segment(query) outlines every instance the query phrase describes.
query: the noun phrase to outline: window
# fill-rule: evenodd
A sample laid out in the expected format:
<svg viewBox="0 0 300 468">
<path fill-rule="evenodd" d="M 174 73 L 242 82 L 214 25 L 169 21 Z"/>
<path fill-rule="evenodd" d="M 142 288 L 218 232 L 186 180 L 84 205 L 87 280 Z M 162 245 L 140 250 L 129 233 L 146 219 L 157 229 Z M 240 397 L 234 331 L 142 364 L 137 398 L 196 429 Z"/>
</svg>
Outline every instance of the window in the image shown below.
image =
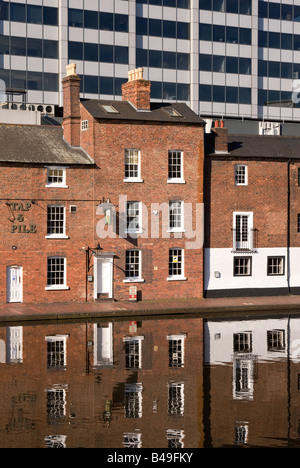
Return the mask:
<svg viewBox="0 0 300 468">
<path fill-rule="evenodd" d="M 126 448 L 140 448 L 142 447 L 141 434 L 139 433 L 124 433 L 123 436 L 123 447 Z"/>
<path fill-rule="evenodd" d="M 253 213 L 233 213 L 233 250 L 253 250 Z"/>
<path fill-rule="evenodd" d="M 183 153 L 182 151 L 174 150 L 170 150 L 168 153 L 168 182 L 177 183 L 182 183 L 184 182 L 183 177 Z"/>
<path fill-rule="evenodd" d="M 142 366 L 142 342 L 144 338 L 143 336 L 136 336 L 134 337 L 124 337 L 123 340 L 125 344 L 125 365 L 127 369 L 140 369 Z"/>
<path fill-rule="evenodd" d="M 168 415 L 175 416 L 183 416 L 184 414 L 184 383 L 169 383 L 168 386 Z"/>
<path fill-rule="evenodd" d="M 81 130 L 84 131 L 88 129 L 88 120 L 85 120 L 81 121 Z"/>
<path fill-rule="evenodd" d="M 233 351 L 236 352 L 243 352 L 248 353 L 252 352 L 252 334 L 251 330 L 246 332 L 242 332 L 236 333 L 233 336 Z"/>
<path fill-rule="evenodd" d="M 141 278 L 141 251 L 139 250 L 128 250 L 127 249 L 126 254 L 125 273 L 126 277 L 125 281 L 143 281 Z"/>
<path fill-rule="evenodd" d="M 142 384 L 138 383 L 136 384 L 125 384 L 125 395 L 124 399 L 125 407 L 125 418 L 142 418 Z"/>
<path fill-rule="evenodd" d="M 235 445 L 242 445 L 247 444 L 248 436 L 248 426 L 244 424 L 242 425 L 240 425 L 236 426 L 235 431 Z"/>
<path fill-rule="evenodd" d="M 60 167 L 48 167 L 47 170 L 47 183 L 46 187 L 60 187 L 67 188 L 66 183 L 66 168 Z"/>
<path fill-rule="evenodd" d="M 251 270 L 252 264 L 252 258 L 250 257 L 235 257 L 234 260 L 234 276 L 251 276 L 252 272 Z"/>
<path fill-rule="evenodd" d="M 235 185 L 246 185 L 248 184 L 247 175 L 247 166 L 245 165 L 235 165 Z"/>
<path fill-rule="evenodd" d="M 66 285 L 66 257 L 48 257 L 47 262 L 47 285 L 46 289 L 68 289 Z"/>
<path fill-rule="evenodd" d="M 56 237 L 60 238 L 63 237 L 67 237 L 65 234 L 65 207 L 61 206 L 54 205 L 47 207 L 47 237 Z"/>
<path fill-rule="evenodd" d="M 171 335 L 167 337 L 169 344 L 169 367 L 171 368 L 175 368 L 184 367 L 184 343 L 185 335 Z"/>
<path fill-rule="evenodd" d="M 183 448 L 184 446 L 184 441 L 183 443 L 184 435 L 184 431 L 182 430 L 176 430 L 168 429 L 167 432 L 167 434 L 168 448 L 173 449 L 179 448 Z"/>
<path fill-rule="evenodd" d="M 124 182 L 130 182 L 128 181 L 137 182 L 142 182 L 142 180 L 140 176 L 141 175 L 140 158 L 140 151 L 135 149 L 126 149 L 125 152 L 125 177 Z"/>
<path fill-rule="evenodd" d="M 169 230 L 175 232 L 179 232 L 183 230 L 183 202 L 181 201 L 170 201 L 169 204 Z"/>
<path fill-rule="evenodd" d="M 64 419 L 66 415 L 66 388 L 55 388 L 57 387 L 46 390 L 47 400 L 47 423 L 52 424 L 57 424 L 61 423 Z"/>
<path fill-rule="evenodd" d="M 182 280 L 186 279 L 184 276 L 184 250 L 175 248 L 169 250 L 169 276 L 166 280 Z"/>
<path fill-rule="evenodd" d="M 267 273 L 269 276 L 284 275 L 284 257 L 268 257 L 267 262 Z"/>
<path fill-rule="evenodd" d="M 284 351 L 285 349 L 285 330 L 268 330 L 267 333 L 267 347 L 268 351 Z"/>
<path fill-rule="evenodd" d="M 67 335 L 61 336 L 46 336 L 47 348 L 47 368 L 62 368 L 66 366 L 66 343 Z"/>
<path fill-rule="evenodd" d="M 135 234 L 136 233 L 140 233 L 142 232 L 141 223 L 141 202 L 135 202 L 131 201 L 126 203 L 126 225 L 127 233 Z"/>
</svg>

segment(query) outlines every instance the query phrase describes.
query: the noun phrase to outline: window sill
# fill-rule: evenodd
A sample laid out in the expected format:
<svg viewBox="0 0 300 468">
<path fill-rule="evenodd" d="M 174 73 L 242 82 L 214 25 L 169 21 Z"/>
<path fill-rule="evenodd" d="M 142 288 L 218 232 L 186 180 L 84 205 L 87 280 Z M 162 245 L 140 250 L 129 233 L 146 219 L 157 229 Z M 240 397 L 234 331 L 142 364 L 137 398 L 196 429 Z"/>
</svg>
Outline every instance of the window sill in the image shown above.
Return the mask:
<svg viewBox="0 0 300 468">
<path fill-rule="evenodd" d="M 44 186 L 47 188 L 62 188 L 66 189 L 70 187 L 69 186 L 62 184 L 48 184 Z"/>
<path fill-rule="evenodd" d="M 179 277 L 181 276 L 175 277 L 175 276 L 173 277 L 168 277 L 166 278 L 168 282 L 169 281 L 185 281 L 188 279 L 185 277 Z"/>
<path fill-rule="evenodd" d="M 69 239 L 69 236 L 63 235 L 48 235 L 44 237 L 47 239 Z"/>
<path fill-rule="evenodd" d="M 170 233 L 184 233 L 187 231 L 184 229 L 168 229 L 167 232 Z"/>
<path fill-rule="evenodd" d="M 132 279 L 128 278 L 124 280 L 123 279 L 123 283 L 140 283 L 145 282 L 145 280 L 141 278 L 134 278 Z"/>
<path fill-rule="evenodd" d="M 143 179 L 137 178 L 126 178 L 128 179 L 123 179 L 123 182 L 128 183 L 143 183 L 144 181 Z"/>
<path fill-rule="evenodd" d="M 125 231 L 125 234 L 131 235 L 132 234 L 136 235 L 137 234 L 143 234 L 143 230 L 141 229 L 137 229 L 139 230 L 129 230 Z"/>
<path fill-rule="evenodd" d="M 181 179 L 168 179 L 167 182 L 169 184 L 184 184 L 186 183 L 185 180 Z"/>
<path fill-rule="evenodd" d="M 44 289 L 47 291 L 54 291 L 67 290 L 71 289 L 67 286 L 48 286 Z"/>
</svg>

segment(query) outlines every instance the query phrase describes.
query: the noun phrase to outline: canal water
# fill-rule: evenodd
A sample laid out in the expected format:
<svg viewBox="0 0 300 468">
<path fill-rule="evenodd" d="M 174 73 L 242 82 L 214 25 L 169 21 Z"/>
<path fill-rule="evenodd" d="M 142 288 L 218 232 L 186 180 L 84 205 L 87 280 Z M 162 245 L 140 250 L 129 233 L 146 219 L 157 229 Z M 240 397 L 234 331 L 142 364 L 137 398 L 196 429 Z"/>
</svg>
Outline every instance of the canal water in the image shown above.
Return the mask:
<svg viewBox="0 0 300 468">
<path fill-rule="evenodd" d="M 146 317 L 138 321 L 122 319 L 50 323 L 15 323 L 0 327 L 0 448 L 145 448 L 168 449 L 282 447 L 300 447 L 300 316 L 283 314 L 267 317 L 220 317 L 212 319 L 194 316 L 162 318 Z"/>
</svg>

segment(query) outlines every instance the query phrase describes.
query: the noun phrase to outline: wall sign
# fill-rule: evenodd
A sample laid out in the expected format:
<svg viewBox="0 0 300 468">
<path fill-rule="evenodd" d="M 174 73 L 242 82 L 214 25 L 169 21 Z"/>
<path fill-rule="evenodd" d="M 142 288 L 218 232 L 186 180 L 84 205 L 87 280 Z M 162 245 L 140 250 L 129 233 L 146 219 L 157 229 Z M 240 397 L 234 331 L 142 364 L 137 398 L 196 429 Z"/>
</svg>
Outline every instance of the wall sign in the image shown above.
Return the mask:
<svg viewBox="0 0 300 468">
<path fill-rule="evenodd" d="M 35 224 L 31 223 L 27 225 L 25 222 L 25 216 L 27 212 L 29 212 L 32 206 L 30 202 L 10 202 L 10 207 L 14 215 L 14 219 L 13 223 L 11 227 L 11 233 L 30 234 L 37 233 L 37 228 Z"/>
</svg>

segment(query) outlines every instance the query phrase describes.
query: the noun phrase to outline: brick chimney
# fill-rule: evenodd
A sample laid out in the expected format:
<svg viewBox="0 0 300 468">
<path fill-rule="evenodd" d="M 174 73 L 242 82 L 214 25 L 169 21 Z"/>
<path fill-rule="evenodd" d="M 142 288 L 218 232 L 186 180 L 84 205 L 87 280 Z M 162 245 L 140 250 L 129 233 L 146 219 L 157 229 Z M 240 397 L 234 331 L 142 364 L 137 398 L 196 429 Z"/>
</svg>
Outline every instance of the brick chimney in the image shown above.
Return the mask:
<svg viewBox="0 0 300 468">
<path fill-rule="evenodd" d="M 224 127 L 224 121 L 220 121 L 216 120 L 214 123 L 214 127 L 211 130 L 213 137 L 213 142 L 215 153 L 224 154 L 224 153 L 228 154 L 228 129 Z"/>
<path fill-rule="evenodd" d="M 66 67 L 66 77 L 62 79 L 63 89 L 63 121 L 64 137 L 67 142 L 72 146 L 80 146 L 80 123 L 81 119 L 80 110 L 80 83 L 81 79 L 76 73 L 76 64 L 71 64 Z"/>
<path fill-rule="evenodd" d="M 150 110 L 150 91 L 151 83 L 143 78 L 143 68 L 139 68 L 128 72 L 128 82 L 122 85 L 122 91 L 123 101 L 129 101 L 136 109 L 141 110 Z"/>
</svg>

